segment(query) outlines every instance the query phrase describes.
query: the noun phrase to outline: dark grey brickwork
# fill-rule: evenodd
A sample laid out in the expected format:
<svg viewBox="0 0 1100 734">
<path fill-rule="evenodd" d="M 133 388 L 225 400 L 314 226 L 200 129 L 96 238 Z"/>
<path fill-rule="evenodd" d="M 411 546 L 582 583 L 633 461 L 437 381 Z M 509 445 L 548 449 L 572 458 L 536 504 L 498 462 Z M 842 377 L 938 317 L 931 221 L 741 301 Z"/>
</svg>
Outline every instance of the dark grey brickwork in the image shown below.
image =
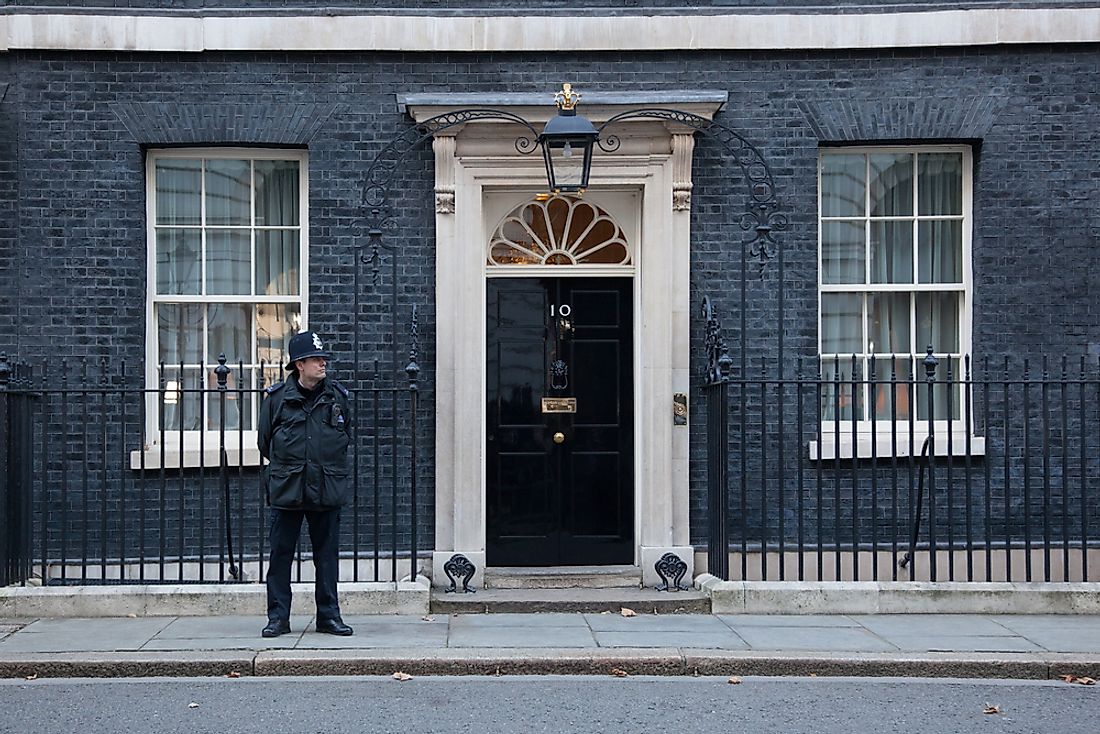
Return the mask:
<svg viewBox="0 0 1100 734">
<path fill-rule="evenodd" d="M 16 206 L 18 174 L 16 161 L 17 99 L 19 92 L 12 86 L 12 66 L 8 58 L 0 57 L 0 292 L 5 295 L 0 300 L 0 351 L 14 352 L 18 347 L 16 316 L 19 288 L 18 264 L 19 260 L 16 252 L 18 211 Z"/>
<path fill-rule="evenodd" d="M 799 355 L 810 363 L 816 351 L 816 163 L 820 144 L 886 141 L 970 142 L 975 145 L 974 248 L 974 350 L 979 356 L 1100 354 L 1100 248 L 1100 212 L 1094 205 L 1100 189 L 1100 48 L 1082 45 L 1056 49 L 1042 47 L 819 53 L 717 53 L 485 54 L 158 54 L 11 52 L 0 59 L 13 80 L 0 110 L 0 125 L 18 129 L 18 218 L 17 263 L 4 271 L 24 273 L 16 336 L 6 328 L 3 344 L 30 359 L 131 358 L 143 352 L 145 297 L 144 147 L 162 143 L 303 144 L 310 154 L 311 322 L 334 337 L 339 370 L 349 368 L 353 338 L 352 279 L 355 247 L 365 243 L 359 201 L 364 170 L 383 145 L 410 124 L 397 109 L 396 93 L 553 90 L 566 67 L 576 88 L 614 91 L 713 88 L 730 90 L 730 102 L 718 118 L 758 145 L 770 165 L 791 224 L 783 237 L 784 315 L 781 323 L 776 296 L 780 263 L 750 267 L 747 277 L 746 358 L 752 371 L 765 356 L 774 367 L 781 328 L 788 369 Z M 697 147 L 692 223 L 693 304 L 706 293 L 717 299 L 731 345 L 740 339 L 738 223 L 748 197 L 739 175 L 713 141 L 702 137 Z M 426 147 L 411 154 L 395 173 L 392 192 L 394 218 L 385 242 L 398 245 L 402 325 L 413 303 L 419 303 L 424 385 L 433 385 L 434 274 L 431 152 Z M 383 261 L 381 292 L 365 287 L 358 322 L 363 356 L 389 359 L 388 261 Z M 705 509 L 701 399 L 693 392 L 692 519 L 700 541 Z M 421 487 L 432 487 L 431 430 L 423 439 Z M 422 542 L 431 547 L 430 497 L 425 497 Z M 700 329 L 695 323 L 692 342 L 699 375 Z M 0 207 L 11 185 L 0 181 Z M 6 298 L 0 320 L 14 308 Z M 401 364 L 408 343 L 400 336 Z"/>
</svg>

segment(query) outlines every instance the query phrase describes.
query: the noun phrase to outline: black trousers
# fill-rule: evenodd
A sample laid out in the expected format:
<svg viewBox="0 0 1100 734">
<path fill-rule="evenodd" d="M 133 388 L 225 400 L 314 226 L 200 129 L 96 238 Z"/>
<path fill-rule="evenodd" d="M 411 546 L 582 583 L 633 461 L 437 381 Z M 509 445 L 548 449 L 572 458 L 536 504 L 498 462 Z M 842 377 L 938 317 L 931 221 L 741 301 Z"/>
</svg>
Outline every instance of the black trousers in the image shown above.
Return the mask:
<svg viewBox="0 0 1100 734">
<path fill-rule="evenodd" d="M 337 594 L 337 584 L 339 573 L 339 509 L 311 511 L 305 510 L 286 510 L 271 508 L 272 517 L 269 537 L 270 553 L 266 579 L 269 621 L 289 620 L 291 604 L 291 567 L 303 520 L 307 522 L 312 546 L 315 569 L 315 597 L 318 621 L 332 620 L 341 617 Z"/>
</svg>

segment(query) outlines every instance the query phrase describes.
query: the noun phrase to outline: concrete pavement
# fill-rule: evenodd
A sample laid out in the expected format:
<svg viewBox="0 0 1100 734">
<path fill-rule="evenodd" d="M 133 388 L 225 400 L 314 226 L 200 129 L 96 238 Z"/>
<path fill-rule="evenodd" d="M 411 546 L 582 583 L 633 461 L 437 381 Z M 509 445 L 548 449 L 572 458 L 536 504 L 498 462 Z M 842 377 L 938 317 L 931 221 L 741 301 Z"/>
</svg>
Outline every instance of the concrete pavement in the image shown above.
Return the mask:
<svg viewBox="0 0 1100 734">
<path fill-rule="evenodd" d="M 787 675 L 888 675 L 1051 679 L 1064 674 L 1100 678 L 1100 615 L 717 615 L 581 613 L 529 613 L 478 615 L 398 615 L 344 616 L 356 631 L 354 637 L 342 638 L 315 633 L 312 618 L 292 618 L 292 633 L 276 639 L 261 639 L 262 617 L 244 616 L 0 619 L 0 677 L 26 676 L 253 675 L 388 674 L 399 670 L 412 674 L 610 674 L 617 669 L 630 674 Z"/>
</svg>

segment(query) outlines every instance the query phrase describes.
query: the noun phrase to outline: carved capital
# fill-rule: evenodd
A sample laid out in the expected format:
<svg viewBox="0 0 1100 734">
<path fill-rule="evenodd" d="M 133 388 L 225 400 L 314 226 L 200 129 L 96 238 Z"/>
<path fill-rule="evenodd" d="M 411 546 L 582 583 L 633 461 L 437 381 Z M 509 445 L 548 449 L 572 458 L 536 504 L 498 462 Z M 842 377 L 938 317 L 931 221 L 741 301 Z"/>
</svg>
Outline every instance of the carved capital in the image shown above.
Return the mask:
<svg viewBox="0 0 1100 734">
<path fill-rule="evenodd" d="M 691 133 L 678 133 L 672 135 L 673 183 L 672 190 L 673 196 L 672 207 L 674 211 L 689 211 L 691 207 L 692 175 L 692 160 L 695 140 Z"/>
<path fill-rule="evenodd" d="M 436 212 L 440 214 L 453 214 L 455 210 L 455 161 L 456 141 L 454 136 L 448 135 L 437 135 L 433 140 L 433 150 L 435 154 L 435 188 Z"/>
</svg>

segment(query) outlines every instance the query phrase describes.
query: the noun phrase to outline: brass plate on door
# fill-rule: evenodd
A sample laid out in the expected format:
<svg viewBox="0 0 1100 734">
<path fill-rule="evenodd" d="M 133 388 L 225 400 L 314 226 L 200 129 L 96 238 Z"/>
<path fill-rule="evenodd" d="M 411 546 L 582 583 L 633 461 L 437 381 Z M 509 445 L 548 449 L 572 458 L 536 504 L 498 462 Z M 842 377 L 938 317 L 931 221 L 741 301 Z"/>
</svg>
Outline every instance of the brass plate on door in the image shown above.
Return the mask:
<svg viewBox="0 0 1100 734">
<path fill-rule="evenodd" d="M 577 409 L 576 398 L 572 397 L 543 397 L 541 400 L 541 413 L 576 413 Z"/>
</svg>

